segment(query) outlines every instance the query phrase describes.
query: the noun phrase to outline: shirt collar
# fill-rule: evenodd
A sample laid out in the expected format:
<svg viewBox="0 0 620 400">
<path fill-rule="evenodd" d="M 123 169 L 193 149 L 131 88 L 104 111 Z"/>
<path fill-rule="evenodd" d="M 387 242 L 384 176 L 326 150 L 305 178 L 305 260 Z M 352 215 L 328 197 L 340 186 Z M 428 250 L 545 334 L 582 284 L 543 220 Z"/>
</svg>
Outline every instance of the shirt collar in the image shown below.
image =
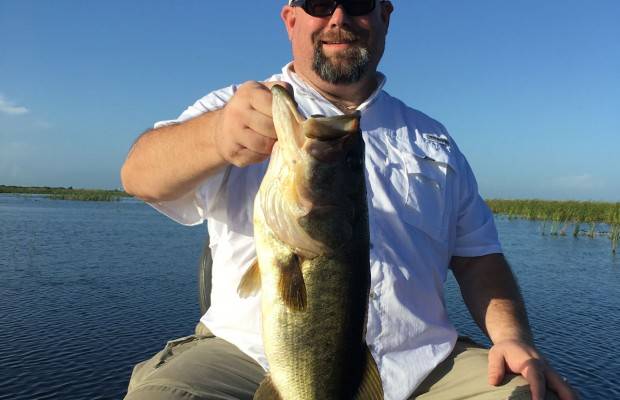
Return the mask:
<svg viewBox="0 0 620 400">
<path fill-rule="evenodd" d="M 282 68 L 282 73 L 285 78 L 285 80 L 291 83 L 295 92 L 301 94 L 312 97 L 325 103 L 330 105 L 339 115 L 344 113 L 315 89 L 303 80 L 304 79 L 292 70 L 293 62 L 290 62 Z M 387 79 L 383 73 L 377 71 L 377 86 L 370 96 L 355 109 L 362 112 L 366 109 L 377 99 L 383 88 Z"/>
</svg>

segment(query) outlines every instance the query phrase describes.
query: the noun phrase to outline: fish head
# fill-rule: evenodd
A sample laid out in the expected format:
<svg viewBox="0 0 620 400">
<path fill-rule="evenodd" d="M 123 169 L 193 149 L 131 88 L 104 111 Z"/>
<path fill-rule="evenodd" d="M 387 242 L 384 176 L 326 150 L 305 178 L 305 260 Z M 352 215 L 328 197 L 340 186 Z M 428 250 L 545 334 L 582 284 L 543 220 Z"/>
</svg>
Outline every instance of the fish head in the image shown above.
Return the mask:
<svg viewBox="0 0 620 400">
<path fill-rule="evenodd" d="M 298 113 L 296 103 L 285 89 L 277 85 L 272 88 L 273 100 L 273 118 L 278 140 L 274 148 L 266 178 L 271 177 L 270 182 L 261 184 L 271 185 L 271 199 L 263 199 L 263 210 L 267 223 L 280 240 L 287 242 L 297 249 L 313 255 L 323 254 L 337 248 L 352 236 L 356 219 L 366 210 L 364 167 L 364 144 L 360 129 L 360 113 L 332 117 L 314 116 L 305 119 Z M 270 205 L 271 210 L 265 210 L 265 204 Z"/>
</svg>

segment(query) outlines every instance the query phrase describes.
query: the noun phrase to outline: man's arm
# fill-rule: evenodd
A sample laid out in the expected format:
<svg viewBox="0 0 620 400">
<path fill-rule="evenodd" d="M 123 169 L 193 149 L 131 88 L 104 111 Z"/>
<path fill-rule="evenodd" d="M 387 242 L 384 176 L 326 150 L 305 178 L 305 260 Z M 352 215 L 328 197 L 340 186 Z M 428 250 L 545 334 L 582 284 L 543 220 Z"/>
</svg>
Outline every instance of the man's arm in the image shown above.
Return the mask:
<svg viewBox="0 0 620 400">
<path fill-rule="evenodd" d="M 489 353 L 489 384 L 498 385 L 503 379 L 507 367 L 510 372 L 523 375 L 530 385 L 533 400 L 543 400 L 547 386 L 557 393 L 562 400 L 572 400 L 578 398 L 573 390 L 545 360 L 535 347 L 523 300 L 516 281 L 507 262 L 502 254 L 492 254 L 479 257 L 453 257 L 451 263 L 452 270 L 459 285 L 465 303 L 476 322 L 492 341 L 493 345 Z"/>
<path fill-rule="evenodd" d="M 271 114 L 271 93 L 268 88 L 277 82 L 263 84 L 256 82 L 247 82 L 239 87 L 235 94 L 223 109 L 206 113 L 188 121 L 147 131 L 139 137 L 132 147 L 121 170 L 122 183 L 127 192 L 146 201 L 164 201 L 177 199 L 192 191 L 203 181 L 226 165 L 244 166 L 262 161 L 270 155 L 276 137 Z"/>
<path fill-rule="evenodd" d="M 480 257 L 453 257 L 451 264 L 453 272 L 458 283 L 465 303 L 479 327 L 486 333 L 493 343 L 509 339 L 522 341 L 533 345 L 533 340 L 524 305 L 519 289 L 508 264 L 502 254 L 491 254 Z"/>
</svg>

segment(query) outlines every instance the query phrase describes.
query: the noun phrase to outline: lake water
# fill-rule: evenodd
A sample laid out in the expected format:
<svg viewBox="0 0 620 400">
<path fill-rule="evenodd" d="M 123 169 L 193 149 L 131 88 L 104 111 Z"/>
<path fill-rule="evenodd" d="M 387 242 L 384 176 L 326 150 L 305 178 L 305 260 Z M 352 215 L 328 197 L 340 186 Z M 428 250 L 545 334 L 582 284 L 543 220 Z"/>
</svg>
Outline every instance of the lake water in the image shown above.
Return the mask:
<svg viewBox="0 0 620 400">
<path fill-rule="evenodd" d="M 200 316 L 197 294 L 197 264 L 206 234 L 205 227 L 185 227 L 175 224 L 144 204 L 133 200 L 105 203 L 54 201 L 39 197 L 0 195 L 0 399 L 119 399 L 123 397 L 133 365 L 160 350 L 167 340 L 190 334 Z M 578 388 L 584 399 L 620 399 L 620 257 L 611 255 L 609 239 L 540 236 L 540 223 L 498 218 L 497 222 L 505 252 L 521 284 L 537 343 L 558 370 Z M 460 299 L 454 280 L 450 278 L 447 284 L 446 299 L 451 317 L 461 333 L 484 343 L 484 337 L 472 322 Z"/>
</svg>

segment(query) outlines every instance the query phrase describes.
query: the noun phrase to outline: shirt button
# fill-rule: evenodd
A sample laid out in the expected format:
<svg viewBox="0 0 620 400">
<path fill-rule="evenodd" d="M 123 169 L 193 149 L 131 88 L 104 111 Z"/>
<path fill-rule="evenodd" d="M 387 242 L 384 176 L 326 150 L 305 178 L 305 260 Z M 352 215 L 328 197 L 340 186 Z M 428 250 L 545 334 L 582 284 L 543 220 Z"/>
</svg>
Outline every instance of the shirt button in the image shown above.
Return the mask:
<svg viewBox="0 0 620 400">
<path fill-rule="evenodd" d="M 369 298 L 373 300 L 376 300 L 378 298 L 378 294 L 376 292 L 372 291 L 369 294 Z"/>
</svg>

